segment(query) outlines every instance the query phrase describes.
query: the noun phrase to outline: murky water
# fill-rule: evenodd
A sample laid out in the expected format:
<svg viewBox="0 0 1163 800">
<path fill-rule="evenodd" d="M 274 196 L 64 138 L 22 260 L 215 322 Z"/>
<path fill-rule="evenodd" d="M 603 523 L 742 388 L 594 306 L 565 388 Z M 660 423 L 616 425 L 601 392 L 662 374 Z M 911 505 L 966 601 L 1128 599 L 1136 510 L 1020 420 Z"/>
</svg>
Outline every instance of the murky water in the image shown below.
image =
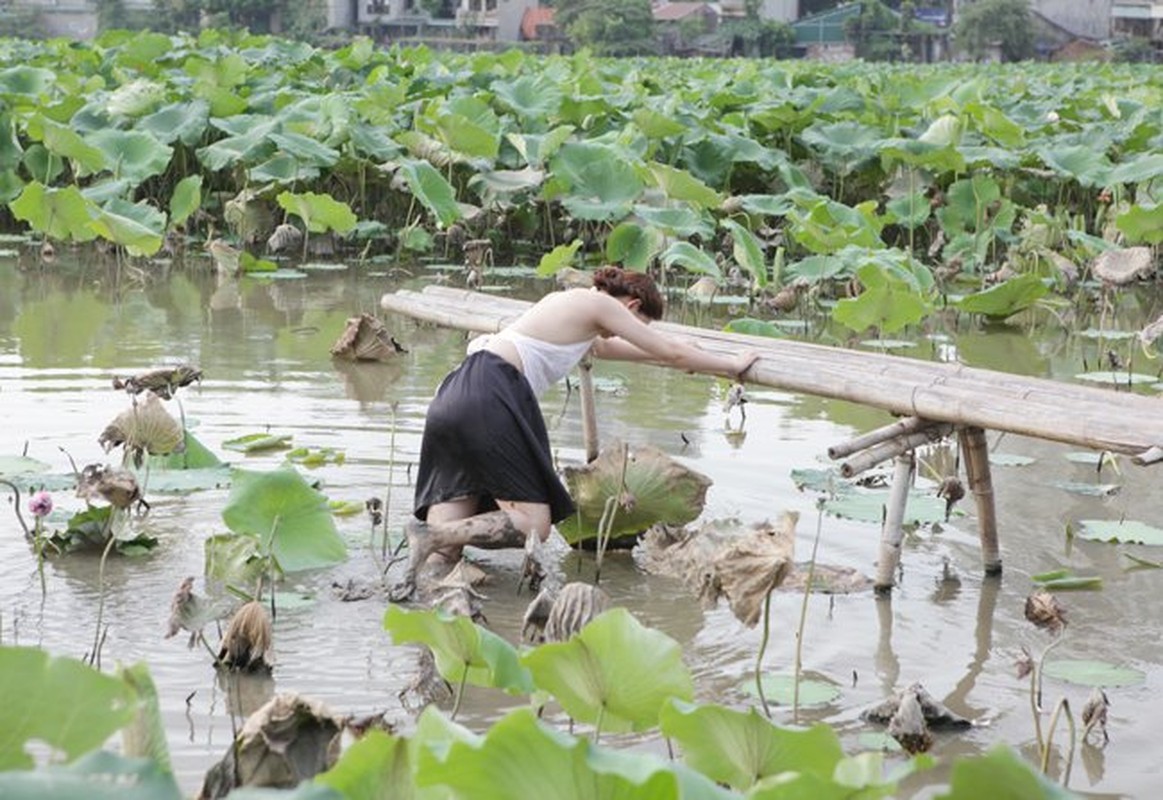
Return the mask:
<svg viewBox="0 0 1163 800">
<path fill-rule="evenodd" d="M 425 400 L 463 350 L 463 335 L 392 319 L 389 324 L 410 351 L 398 364 L 354 369 L 335 366 L 327 353 L 349 316 L 378 309 L 378 296 L 395 284 L 387 276 L 328 271 L 297 280 L 219 284 L 206 270 L 184 269 L 143 279 L 102 266 L 67 262 L 23 272 L 14 259 L 0 259 L 0 457 L 25 452 L 61 471 L 108 458 L 96 441 L 104 426 L 129 405 L 126 394 L 111 389 L 112 378 L 186 361 L 203 369 L 206 379 L 178 394 L 194 435 L 227 461 L 258 470 L 277 466 L 280 454 L 245 456 L 221 449 L 228 439 L 261 431 L 292 435 L 295 446 L 342 449 L 347 460 L 310 471 L 331 499 L 361 501 L 390 492 L 390 527 L 396 531 L 408 510 Z M 867 731 L 858 713 L 895 689 L 917 681 L 954 710 L 983 723 L 967 734 L 938 736 L 934 752 L 941 756 L 980 752 L 1001 740 L 1032 756 L 1033 729 L 1024 681 L 1016 680 L 1014 665 L 1023 645 L 1038 653 L 1049 639 L 1022 618 L 1031 574 L 1061 566 L 1104 577 L 1103 591 L 1064 594 L 1071 624 L 1056 657 L 1108 659 L 1146 672 L 1144 685 L 1111 690 L 1111 744 L 1083 749 L 1075 760 L 1072 788 L 1106 796 L 1148 796 L 1163 780 L 1163 718 L 1152 712 L 1163 675 L 1163 570 L 1130 570 L 1124 551 L 1163 560 L 1149 548 L 1066 541 L 1066 525 L 1084 518 L 1131 518 L 1163 526 L 1158 474 L 1123 463 L 1117 475 L 1067 460 L 1068 447 L 991 434 L 994 452 L 1033 456 L 1033 465 L 993 469 L 1005 572 L 999 582 L 982 580 L 972 505 L 939 532 L 921 531 L 905 539 L 902 583 L 889 601 L 862 594 L 810 598 L 803 651 L 804 670 L 840 686 L 840 699 L 802 714 L 834 724 L 853 753 Z M 219 686 L 206 651 L 163 636 L 171 593 L 184 576 L 203 573 L 203 539 L 226 530 L 221 516 L 226 490 L 186 494 L 147 494 L 153 510 L 137 524 L 161 540 L 151 556 L 109 559 L 105 576 L 107 637 L 101 650 L 103 666 L 147 660 L 158 688 L 174 762 L 184 789 L 192 794 L 231 740 L 231 702 L 251 706 L 276 689 L 308 693 L 343 713 L 384 712 L 398 722 L 408 718 L 396 696 L 414 674 L 414 652 L 392 644 L 382 628 L 385 599 L 343 603 L 331 591 L 332 582 L 378 579 L 378 551 L 365 516 L 338 519 L 351 559 L 335 569 L 294 576 L 293 587 L 315 597 L 312 604 L 279 612 L 275 628 L 277 666 L 272 681 Z M 815 494 L 795 489 L 791 470 L 826 465 L 826 447 L 889 421 L 887 416 L 847 404 L 753 388 L 744 437 L 727 431 L 718 382 L 650 367 L 600 363 L 599 398 L 601 437 L 652 443 L 714 479 L 704 518 L 735 516 L 750 523 L 792 508 L 802 513 L 797 557 L 806 560 L 819 522 L 819 560 L 873 572 L 880 526 L 817 515 Z M 743 628 L 725 607 L 705 611 L 677 581 L 643 575 L 628 554 L 617 554 L 603 568 L 603 584 L 619 604 L 681 642 L 703 699 L 741 706 L 754 702 L 748 694 L 762 631 Z M 0 507 L 0 614 L 3 643 L 39 644 L 54 653 L 81 657 L 93 646 L 99 592 L 97 556 L 72 555 L 49 562 L 43 602 L 33 558 L 8 507 Z M 1094 359 L 1092 343 L 1036 328 L 969 331 L 926 341 L 912 352 L 920 358 L 958 357 L 976 366 L 1067 378 Z M 486 610 L 494 630 L 515 642 L 526 597 L 515 596 L 517 557 L 483 555 L 496 577 Z M 558 460 L 575 463 L 583 455 L 577 398 L 555 389 L 543 399 Z M 764 666 L 774 671 L 791 670 L 801 596 L 781 593 L 773 604 L 773 631 Z M 479 689 L 468 696 L 460 720 L 483 728 L 513 701 Z M 1051 484 L 1062 481 L 1119 483 L 1122 491 L 1106 498 L 1067 493 Z M 1047 701 L 1068 697 L 1077 714 L 1090 690 L 1047 678 Z M 1119 325 L 1136 326 L 1152 310 L 1127 302 Z M 590 556 L 568 555 L 565 568 L 592 576 Z M 911 782 L 910 790 L 938 783 L 946 773 L 939 769 Z M 79 501 L 57 492 L 58 505 L 79 507 Z M 777 720 L 790 722 L 790 710 L 776 709 Z"/>
</svg>

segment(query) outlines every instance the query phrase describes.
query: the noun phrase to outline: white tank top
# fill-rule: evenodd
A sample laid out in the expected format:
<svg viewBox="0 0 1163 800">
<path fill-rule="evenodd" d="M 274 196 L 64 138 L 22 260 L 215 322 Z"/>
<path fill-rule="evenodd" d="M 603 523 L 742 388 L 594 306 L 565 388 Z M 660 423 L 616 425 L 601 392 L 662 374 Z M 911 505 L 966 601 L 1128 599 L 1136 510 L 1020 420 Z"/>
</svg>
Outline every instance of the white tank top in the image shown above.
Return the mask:
<svg viewBox="0 0 1163 800">
<path fill-rule="evenodd" d="M 560 344 L 548 342 L 515 332 L 508 327 L 491 336 L 505 339 L 514 345 L 522 364 L 522 372 L 535 396 L 540 396 L 543 392 L 570 372 L 588 352 L 594 340 L 588 339 L 573 343 Z M 482 349 L 492 337 L 480 336 L 470 341 L 467 350 L 470 354 Z"/>
</svg>

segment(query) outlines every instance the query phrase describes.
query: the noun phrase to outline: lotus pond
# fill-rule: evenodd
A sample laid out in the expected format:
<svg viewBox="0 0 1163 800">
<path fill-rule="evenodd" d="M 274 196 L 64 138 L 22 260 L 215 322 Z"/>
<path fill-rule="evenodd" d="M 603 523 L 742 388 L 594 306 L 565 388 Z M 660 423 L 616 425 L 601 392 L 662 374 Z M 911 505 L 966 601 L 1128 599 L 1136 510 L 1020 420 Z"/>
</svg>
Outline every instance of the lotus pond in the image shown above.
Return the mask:
<svg viewBox="0 0 1163 800">
<path fill-rule="evenodd" d="M 67 254 L 50 268 L 28 270 L 14 255 L 0 261 L 0 472 L 25 486 L 48 486 L 57 507 L 45 524 L 58 528 L 85 504 L 68 487 L 73 467 L 110 460 L 96 439 L 129 402 L 112 380 L 180 362 L 198 366 L 205 376 L 177 396 L 188 430 L 223 461 L 246 470 L 273 470 L 288 459 L 331 500 L 347 556 L 337 567 L 293 572 L 282 587 L 274 626 L 274 676 L 228 686 L 218 680 L 207 651 L 166 635 L 170 596 L 187 575 L 204 594 L 206 538 L 224 533 L 230 471 L 189 484 L 160 472 L 145 479 L 149 513 L 130 522 L 134 531 L 157 540 L 138 556 L 110 554 L 101 580 L 99 549 L 47 558 L 42 592 L 36 557 L 6 502 L 0 540 L 0 636 L 4 645 L 31 645 L 78 659 L 92 653 L 102 593 L 101 665 L 147 663 L 156 685 L 169 752 L 182 793 L 192 795 L 233 738 L 232 709 L 252 709 L 276 690 L 301 692 L 344 714 L 380 713 L 406 730 L 414 718 L 397 697 L 416 674 L 415 649 L 395 644 L 384 629 L 385 597 L 344 602 L 338 588 L 378 582 L 383 561 L 363 502 L 387 496 L 387 529 L 397 535 L 407 512 L 426 398 L 463 351 L 463 334 L 392 319 L 385 322 L 408 351 L 393 363 L 352 366 L 333 362 L 328 352 L 350 316 L 375 309 L 382 291 L 435 279 L 435 271 L 380 273 L 361 268 L 310 271 L 293 279 L 219 279 L 205 262 L 142 280 L 126 269 Z M 979 755 L 1001 741 L 1037 761 L 1027 681 L 1016 678 L 1015 665 L 1025 647 L 1037 656 L 1051 640 L 1022 616 L 1034 575 L 1060 569 L 1101 579 L 1101 589 L 1059 594 L 1070 624 L 1044 675 L 1047 710 L 1065 696 L 1077 714 L 1097 681 L 1111 701 L 1108 745 L 1079 744 L 1070 788 L 1100 796 L 1147 796 L 1159 782 L 1163 722 L 1151 709 L 1163 677 L 1163 619 L 1158 601 L 1163 551 L 1148 545 L 1098 542 L 1067 536 L 1083 520 L 1132 519 L 1159 526 L 1162 494 L 1153 472 L 1116 460 L 1097 471 L 1095 454 L 1013 437 L 990 440 L 1005 573 L 1000 580 L 982 578 L 972 509 L 964 502 L 945 524 L 932 477 L 951 470 L 953 454 L 941 446 L 926 452 L 910 514 L 928 520 L 906 536 L 901 583 L 888 601 L 867 591 L 809 597 L 804 634 L 800 721 L 831 724 L 848 753 L 887 746 L 883 730 L 860 719 L 861 711 L 915 681 L 976 727 L 935 738 L 937 767 L 906 779 L 900 793 L 931 797 L 954 757 Z M 800 512 L 797 560 L 808 560 L 818 525 L 818 561 L 873 572 L 882 497 L 832 498 L 823 517 L 812 475 L 827 468 L 826 447 L 889 421 L 884 415 L 851 405 L 752 387 L 745 422 L 724 413 L 724 384 L 651 367 L 599 364 L 596 370 L 602 437 L 653 445 L 713 479 L 703 519 L 773 520 L 784 509 Z M 695 700 L 743 709 L 757 706 L 752 676 L 763 630 L 744 628 L 725 607 L 706 609 L 676 580 L 644 574 L 630 553 L 615 553 L 602 569 L 602 586 L 641 623 L 676 640 L 694 680 Z M 904 352 L 925 359 L 959 358 L 975 366 L 1069 380 L 1095 363 L 1099 344 L 1030 315 L 987 330 L 969 319 L 944 318 Z M 490 629 L 516 644 L 528 594 L 516 594 L 519 556 L 479 554 L 495 581 L 485 588 Z M 791 674 L 802 593 L 774 595 L 764 671 Z M 580 462 L 583 451 L 577 396 L 559 387 L 543 400 L 560 462 Z M 526 701 L 494 689 L 468 689 L 456 721 L 480 731 Z M 1133 331 L 1159 314 L 1149 301 L 1128 292 L 1104 325 Z M 507 292 L 530 297 L 551 287 L 528 272 L 504 280 Z M 286 437 L 288 448 L 242 451 L 229 444 L 256 435 Z M 564 552 L 566 574 L 592 579 L 592 555 Z M 773 690 L 773 719 L 791 723 L 791 701 Z M 662 742 L 647 735 L 613 742 L 665 753 Z M 1065 729 L 1057 731 L 1050 774 L 1063 767 Z M 718 304 L 697 321 L 719 324 L 731 309 Z M 1075 662 L 1100 661 L 1097 679 L 1078 675 Z M 675 302 L 671 318 L 693 322 L 694 310 Z M 43 463 L 32 477 L 20 456 Z"/>
</svg>

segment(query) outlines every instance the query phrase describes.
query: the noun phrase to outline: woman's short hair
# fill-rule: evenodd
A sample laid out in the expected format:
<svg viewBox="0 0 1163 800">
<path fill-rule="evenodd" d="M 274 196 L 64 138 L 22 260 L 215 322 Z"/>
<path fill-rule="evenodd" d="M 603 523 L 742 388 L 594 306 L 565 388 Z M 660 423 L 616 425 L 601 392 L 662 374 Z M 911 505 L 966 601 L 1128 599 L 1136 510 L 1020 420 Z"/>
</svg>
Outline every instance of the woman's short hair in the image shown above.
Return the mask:
<svg viewBox="0 0 1163 800">
<path fill-rule="evenodd" d="M 640 300 L 639 311 L 651 320 L 658 320 L 662 318 L 665 306 L 662 296 L 653 279 L 646 273 L 630 271 L 614 266 L 597 268 L 593 275 L 593 286 L 615 298 L 628 297 Z"/>
</svg>

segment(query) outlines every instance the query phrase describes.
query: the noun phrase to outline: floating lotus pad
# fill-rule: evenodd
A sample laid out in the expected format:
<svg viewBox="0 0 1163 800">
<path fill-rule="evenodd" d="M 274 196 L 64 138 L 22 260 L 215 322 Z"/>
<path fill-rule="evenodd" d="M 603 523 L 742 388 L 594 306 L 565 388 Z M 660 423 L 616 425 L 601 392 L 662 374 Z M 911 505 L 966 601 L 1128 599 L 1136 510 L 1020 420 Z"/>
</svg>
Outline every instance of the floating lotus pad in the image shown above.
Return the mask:
<svg viewBox="0 0 1163 800">
<path fill-rule="evenodd" d="M 1046 662 L 1043 669 L 1044 674 L 1050 677 L 1083 686 L 1109 688 L 1122 688 L 1140 685 L 1146 681 L 1145 673 L 1135 668 L 1117 665 L 1097 660 L 1073 660 L 1066 659 Z"/>
<path fill-rule="evenodd" d="M 1163 530 L 1135 520 L 1080 520 L 1075 535 L 1080 538 L 1092 541 L 1115 543 L 1132 543 L 1148 545 L 1163 545 Z"/>
</svg>

